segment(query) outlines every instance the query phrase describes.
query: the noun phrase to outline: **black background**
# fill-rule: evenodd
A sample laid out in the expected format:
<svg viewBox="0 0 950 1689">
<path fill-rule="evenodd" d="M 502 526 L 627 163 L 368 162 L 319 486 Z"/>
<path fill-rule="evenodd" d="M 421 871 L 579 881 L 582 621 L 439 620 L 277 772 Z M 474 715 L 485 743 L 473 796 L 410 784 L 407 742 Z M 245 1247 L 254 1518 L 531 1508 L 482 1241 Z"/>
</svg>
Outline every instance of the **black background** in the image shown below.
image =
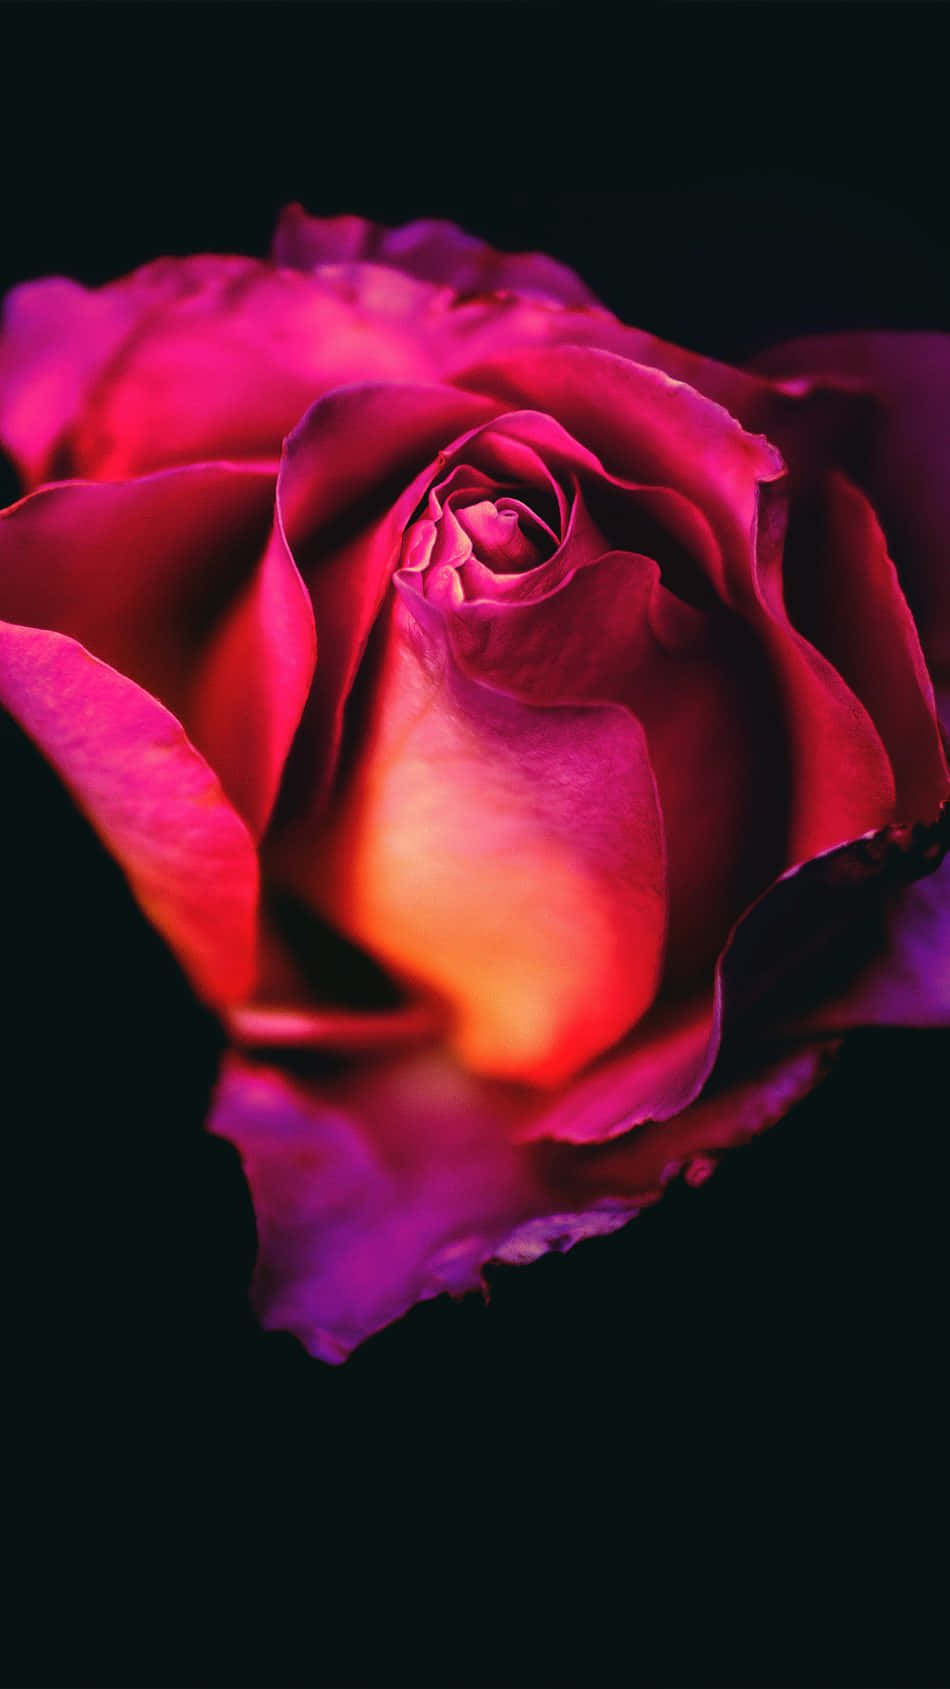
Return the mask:
<svg viewBox="0 0 950 1689">
<path fill-rule="evenodd" d="M 254 1225 L 235 1155 L 200 1131 L 218 1040 L 106 858 L 28 744 L 3 726 L 4 1174 L 7 1603 L 1 1668 L 8 1683 L 107 1685 L 945 1684 L 944 1614 L 945 1530 L 946 1038 L 936 1034 L 859 1035 L 822 1091 L 696 1191 L 678 1190 L 619 1236 L 493 1279 L 492 1301 L 426 1304 L 335 1371 L 308 1360 L 289 1337 L 259 1337 L 244 1310 Z M 283 200 L 394 221 L 446 214 L 503 247 L 540 247 L 575 265 L 621 316 L 706 352 L 740 359 L 782 335 L 843 326 L 950 328 L 950 282 L 939 5 L 671 5 L 621 17 L 589 5 L 2 5 L 4 88 L 0 281 L 59 271 L 96 283 L 163 252 L 264 249 Z"/>
</svg>

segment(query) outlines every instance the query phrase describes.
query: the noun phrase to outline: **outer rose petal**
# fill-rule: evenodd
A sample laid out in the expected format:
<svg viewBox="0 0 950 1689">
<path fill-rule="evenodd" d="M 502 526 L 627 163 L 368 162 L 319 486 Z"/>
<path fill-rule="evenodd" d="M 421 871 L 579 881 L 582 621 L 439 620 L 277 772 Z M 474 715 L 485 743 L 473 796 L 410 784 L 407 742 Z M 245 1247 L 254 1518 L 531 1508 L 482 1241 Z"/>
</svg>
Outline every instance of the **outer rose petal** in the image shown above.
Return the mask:
<svg viewBox="0 0 950 1689">
<path fill-rule="evenodd" d="M 105 287 L 92 290 L 58 276 L 20 285 L 4 300 L 0 354 L 0 439 L 18 464 L 29 487 L 56 475 L 53 463 L 61 437 L 78 422 L 112 360 L 129 339 L 170 306 L 208 290 L 221 292 L 258 267 L 252 259 L 200 257 L 158 260 Z"/>
<path fill-rule="evenodd" d="M 866 1026 L 950 1027 L 950 862 L 945 862 L 933 872 L 909 885 L 896 885 L 879 910 L 871 911 L 865 948 L 873 951 L 850 985 L 816 1006 L 810 1001 L 789 1013 L 787 1022 L 795 1032 L 815 1031 L 825 1034 Z"/>
<path fill-rule="evenodd" d="M 217 1005 L 242 1000 L 251 986 L 255 964 L 257 859 L 249 833 L 226 799 L 212 771 L 187 740 L 178 722 L 152 697 L 70 639 L 54 632 L 0 622 L 0 701 L 54 766 L 105 844 L 120 863 L 143 910 L 172 946 L 200 994 Z"/>
<path fill-rule="evenodd" d="M 258 459 L 277 455 L 281 441 L 318 395 L 340 384 L 361 379 L 430 379 L 440 371 L 439 336 L 444 330 L 445 304 L 435 291 L 391 272 L 370 271 L 362 281 L 339 276 L 321 280 L 245 258 L 164 259 L 96 291 L 58 280 L 26 284 L 7 297 L 0 355 L 0 438 L 31 484 L 67 474 L 110 480 L 167 466 L 211 458 Z"/>
<path fill-rule="evenodd" d="M 666 914 L 664 845 L 654 782 L 641 728 L 620 707 L 534 708 L 472 681 L 457 669 L 444 643 L 437 613 L 425 628 L 399 603 L 357 769 L 333 808 L 327 835 L 314 841 L 309 865 L 310 896 L 334 924 L 407 977 L 421 981 L 447 999 L 455 1014 L 454 1038 L 464 1063 L 474 1070 L 539 1084 L 560 1083 L 639 1020 L 653 998 L 661 967 Z"/>
<path fill-rule="evenodd" d="M 948 791 L 947 767 L 941 742 L 933 690 L 916 629 L 874 513 L 866 498 L 838 472 L 832 472 L 797 524 L 794 514 L 785 570 L 786 596 L 793 619 L 867 707 L 888 752 L 896 780 L 896 813 L 902 821 L 931 819 Z"/>
<path fill-rule="evenodd" d="M 880 417 L 864 467 L 863 483 L 880 518 L 939 688 L 950 686 L 950 570 L 947 566 L 947 536 L 950 531 L 950 335 L 917 333 L 855 333 L 809 337 L 789 342 L 761 354 L 756 361 L 757 368 L 794 386 L 816 377 L 858 388 L 880 398 Z"/>
<path fill-rule="evenodd" d="M 307 595 L 278 533 L 266 548 L 273 510 L 274 469 L 215 464 L 184 468 L 113 485 L 68 483 L 41 490 L 0 515 L 0 614 L 8 620 L 65 633 L 162 700 L 213 767 L 232 801 L 255 833 L 264 827 L 310 682 L 314 661 L 313 619 Z"/>
<path fill-rule="evenodd" d="M 449 286 L 461 293 L 484 293 L 503 290 L 542 297 L 562 304 L 597 306 L 596 297 L 570 268 L 541 253 L 502 253 L 448 221 L 423 219 L 392 229 L 349 214 L 325 219 L 308 215 L 300 204 L 290 204 L 281 211 L 271 250 L 275 263 L 307 271 L 321 264 L 360 261 L 390 266 L 426 281 Z"/>
<path fill-rule="evenodd" d="M 435 1051 L 398 1064 L 357 1065 L 326 1085 L 295 1083 L 277 1071 L 231 1058 L 222 1071 L 210 1129 L 233 1142 L 240 1151 L 255 1205 L 260 1245 L 252 1297 L 265 1327 L 293 1331 L 311 1353 L 334 1363 L 421 1299 L 479 1288 L 482 1266 L 491 1259 L 520 1261 L 617 1228 L 685 1167 L 688 1179 L 708 1170 L 707 1152 L 744 1140 L 783 1114 L 816 1082 L 823 1058 L 807 1049 L 716 1097 L 705 1098 L 668 1125 L 642 1128 L 602 1150 L 562 1152 L 547 1145 L 514 1149 L 510 1132 L 520 1104 L 508 1091 L 470 1078 Z"/>
<path fill-rule="evenodd" d="M 76 420 L 99 375 L 142 315 L 167 294 L 161 266 L 150 266 L 125 286 L 92 291 L 64 278 L 52 278 L 24 285 L 9 293 L 4 303 L 0 357 L 0 437 L 31 487 L 47 477 L 55 445 L 61 433 Z"/>
<path fill-rule="evenodd" d="M 946 804 L 934 822 L 910 828 L 892 827 L 842 846 L 785 872 L 737 921 L 717 965 L 713 990 L 679 1006 L 661 1001 L 630 1036 L 548 1102 L 525 1114 L 515 1128 L 524 1139 L 555 1139 L 577 1144 L 602 1143 L 650 1120 L 667 1121 L 694 1101 L 711 1076 L 748 1068 L 748 1046 L 759 1036 L 827 1037 L 859 1020 L 848 1004 L 870 1007 L 869 1020 L 887 1020 L 887 998 L 876 962 L 889 945 L 906 956 L 911 995 L 919 996 L 927 967 L 935 969 L 945 923 L 936 919 L 928 937 L 922 913 L 940 893 L 928 893 L 929 875 L 950 844 L 950 805 Z M 935 1016 L 941 1024 L 950 1014 L 937 988 Z M 909 921 L 906 934 L 901 933 L 905 910 Z"/>
</svg>

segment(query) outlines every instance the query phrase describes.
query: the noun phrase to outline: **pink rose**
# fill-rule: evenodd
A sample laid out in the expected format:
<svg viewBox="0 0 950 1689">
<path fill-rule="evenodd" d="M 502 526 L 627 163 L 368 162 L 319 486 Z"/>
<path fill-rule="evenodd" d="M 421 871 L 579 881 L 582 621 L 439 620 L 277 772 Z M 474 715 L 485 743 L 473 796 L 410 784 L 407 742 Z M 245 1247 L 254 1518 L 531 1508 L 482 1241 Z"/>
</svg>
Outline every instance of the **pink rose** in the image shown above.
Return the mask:
<svg viewBox="0 0 950 1689">
<path fill-rule="evenodd" d="M 0 700 L 43 751 L 126 873 L 137 899 L 231 1033 L 210 1125 L 240 1148 L 258 1218 L 257 1306 L 264 1324 L 294 1331 L 314 1353 L 334 1360 L 424 1296 L 476 1287 L 487 1260 L 518 1261 L 618 1227 L 676 1177 L 704 1178 L 718 1152 L 775 1120 L 815 1083 L 838 1036 L 854 1024 L 945 1024 L 950 1016 L 944 816 L 950 787 L 932 685 L 950 690 L 947 464 L 948 340 L 933 336 L 839 336 L 780 347 L 753 373 L 725 367 L 622 325 L 552 259 L 498 254 L 446 223 L 382 230 L 353 217 L 320 221 L 293 207 L 280 220 L 272 262 L 213 257 L 160 261 L 98 291 L 48 279 L 9 296 L 0 351 L 0 437 L 28 491 L 0 520 Z"/>
</svg>

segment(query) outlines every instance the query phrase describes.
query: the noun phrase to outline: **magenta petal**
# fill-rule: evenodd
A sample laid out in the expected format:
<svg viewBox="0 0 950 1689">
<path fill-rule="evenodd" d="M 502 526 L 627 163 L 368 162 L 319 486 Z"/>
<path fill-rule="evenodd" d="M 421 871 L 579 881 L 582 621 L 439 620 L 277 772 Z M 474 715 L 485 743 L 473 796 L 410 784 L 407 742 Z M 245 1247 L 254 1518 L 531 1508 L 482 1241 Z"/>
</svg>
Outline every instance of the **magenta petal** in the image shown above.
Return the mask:
<svg viewBox="0 0 950 1689">
<path fill-rule="evenodd" d="M 933 690 L 917 632 L 876 516 L 865 496 L 840 473 L 832 471 L 802 514 L 800 532 L 793 521 L 785 571 L 786 595 L 792 617 L 811 642 L 827 657 L 868 711 L 887 750 L 895 776 L 897 817 L 902 821 L 931 820 L 948 791 L 948 773 L 940 737 Z"/>
<path fill-rule="evenodd" d="M 781 571 L 784 506 L 784 463 L 767 440 L 747 433 L 726 410 L 697 391 L 663 373 L 591 348 L 563 347 L 554 355 L 533 350 L 501 358 L 460 375 L 459 382 L 511 404 L 546 411 L 601 458 L 609 473 L 668 486 L 694 503 L 710 521 L 720 549 L 706 560 L 718 598 L 744 615 L 757 630 L 774 672 L 789 749 L 790 801 L 786 862 L 800 861 L 894 820 L 894 777 L 886 751 L 866 709 L 828 662 L 790 624 L 782 598 Z"/>
<path fill-rule="evenodd" d="M 292 1331 L 314 1355 L 335 1362 L 422 1299 L 479 1288 L 483 1264 L 493 1259 L 520 1261 L 616 1229 L 682 1170 L 692 1181 L 710 1168 L 709 1155 L 760 1130 L 792 1106 L 821 1073 L 821 1058 L 809 1049 L 717 1096 L 704 1099 L 673 1121 L 643 1127 L 600 1149 L 580 1150 L 546 1144 L 514 1148 L 511 1133 L 522 1104 L 508 1090 L 472 1080 L 435 1051 L 398 1063 L 363 1064 L 324 1084 L 293 1081 L 278 1071 L 230 1057 L 221 1075 L 210 1129 L 237 1145 L 251 1189 L 260 1240 L 252 1297 L 264 1327 Z"/>
<path fill-rule="evenodd" d="M 555 1139 L 575 1144 L 606 1142 L 651 1119 L 664 1121 L 688 1107 L 723 1069 L 745 1068 L 757 1039 L 832 1037 L 841 1029 L 863 1023 L 945 1024 L 950 1016 L 950 990 L 946 965 L 947 913 L 946 871 L 931 873 L 950 841 L 950 807 L 931 824 L 906 828 L 894 826 L 851 842 L 783 873 L 737 921 L 717 963 L 713 989 L 678 1007 L 660 1003 L 631 1035 L 554 1098 L 525 1112 L 514 1129 L 524 1139 Z"/>
<path fill-rule="evenodd" d="M 22 284 L 5 298 L 0 343 L 0 439 L 23 471 L 28 487 L 66 472 L 99 473 L 115 451 L 128 464 L 130 450 L 158 453 L 147 462 L 137 458 L 139 468 L 171 460 L 161 452 L 162 438 L 145 441 L 140 423 L 175 378 L 175 371 L 156 372 L 157 393 L 132 395 L 123 410 L 126 438 L 91 440 L 89 412 L 97 409 L 109 391 L 124 349 L 179 307 L 190 315 L 223 298 L 263 268 L 254 259 L 197 255 L 186 259 L 159 259 L 104 287 L 91 289 L 58 277 Z M 79 425 L 87 443 L 78 451 L 72 432 Z M 199 382 L 193 374 L 189 378 L 193 395 L 198 395 Z M 193 455 L 224 455 L 213 450 Z"/>
<path fill-rule="evenodd" d="M 64 633 L 159 699 L 176 717 L 218 775 L 231 799 L 255 833 L 264 827 L 306 696 L 314 665 L 313 617 L 308 598 L 279 532 L 267 544 L 274 508 L 274 469 L 208 463 L 114 484 L 62 484 L 36 492 L 0 517 L 0 613 L 6 620 Z"/>
<path fill-rule="evenodd" d="M 324 218 L 309 216 L 300 204 L 290 204 L 281 211 L 271 250 L 276 263 L 306 270 L 319 265 L 358 261 L 390 266 L 426 281 L 451 287 L 462 294 L 508 290 L 569 305 L 597 305 L 597 299 L 572 269 L 541 253 L 502 253 L 448 221 L 423 219 L 392 229 L 353 215 Z"/>
<path fill-rule="evenodd" d="M 253 1298 L 265 1327 L 292 1330 L 315 1355 L 337 1362 L 366 1337 L 399 1316 L 415 1302 L 445 1290 L 461 1291 L 478 1286 L 480 1267 L 518 1223 L 531 1215 L 534 1197 L 530 1165 L 513 1149 L 508 1132 L 510 1098 L 469 1078 L 437 1053 L 398 1064 L 364 1064 L 324 1087 L 293 1082 L 276 1070 L 253 1066 L 232 1057 L 224 1067 L 210 1123 L 212 1131 L 231 1140 L 239 1149 L 253 1196 L 260 1244 Z"/>
<path fill-rule="evenodd" d="M 240 1001 L 251 987 L 255 966 L 258 860 L 250 837 L 207 764 L 188 741 L 179 723 L 151 696 L 62 634 L 1 622 L 0 627 L 0 701 L 55 768 L 108 849 L 120 863 L 143 910 L 174 949 L 198 991 L 215 1004 Z"/>
<path fill-rule="evenodd" d="M 199 748 L 204 746 L 230 797 L 258 838 L 269 821 L 290 748 L 309 694 L 317 656 L 313 611 L 278 520 L 264 554 L 223 618 L 193 687 L 188 722 Z"/>
<path fill-rule="evenodd" d="M 332 779 L 342 733 L 344 709 L 398 557 L 403 530 L 423 491 L 438 449 L 483 418 L 489 407 L 479 399 L 449 389 L 393 385 L 344 388 L 319 402 L 287 440 L 279 474 L 277 500 L 280 531 L 310 593 L 316 620 L 319 660 L 290 772 L 290 782 L 304 811 L 318 807 Z"/>
<path fill-rule="evenodd" d="M 63 432 L 74 423 L 100 375 L 147 305 L 143 291 L 130 288 L 92 291 L 64 278 L 52 278 L 19 286 L 5 299 L 0 347 L 0 440 L 18 465 L 29 487 L 49 478 L 56 445 Z"/>
<path fill-rule="evenodd" d="M 699 392 L 659 371 L 591 347 L 561 346 L 556 352 L 532 350 L 504 355 L 459 373 L 457 384 L 491 396 L 514 409 L 537 410 L 554 418 L 613 474 L 632 481 L 666 486 L 692 500 L 711 523 L 721 548 L 720 578 L 714 583 L 724 601 L 745 604 L 755 589 L 750 547 L 758 518 L 760 484 L 780 481 L 786 468 L 778 452 L 763 438 L 747 433 L 725 409 Z"/>
<path fill-rule="evenodd" d="M 761 354 L 755 364 L 768 375 L 787 381 L 790 389 L 815 378 L 856 388 L 880 400 L 878 419 L 861 479 L 880 518 L 938 685 L 950 685 L 950 570 L 947 566 L 946 537 L 950 530 L 950 334 L 904 333 L 852 333 L 810 337 L 786 343 Z"/>
<path fill-rule="evenodd" d="M 25 472 L 28 484 L 69 475 L 111 480 L 183 463 L 228 458 L 244 461 L 277 456 L 283 438 L 322 393 L 354 380 L 434 379 L 458 337 L 436 290 L 393 272 L 373 271 L 357 282 L 342 276 L 313 277 L 245 258 L 204 256 L 160 261 L 98 290 L 86 290 L 62 281 L 33 283 L 15 291 L 7 301 L 0 351 L 0 438 Z"/>
</svg>

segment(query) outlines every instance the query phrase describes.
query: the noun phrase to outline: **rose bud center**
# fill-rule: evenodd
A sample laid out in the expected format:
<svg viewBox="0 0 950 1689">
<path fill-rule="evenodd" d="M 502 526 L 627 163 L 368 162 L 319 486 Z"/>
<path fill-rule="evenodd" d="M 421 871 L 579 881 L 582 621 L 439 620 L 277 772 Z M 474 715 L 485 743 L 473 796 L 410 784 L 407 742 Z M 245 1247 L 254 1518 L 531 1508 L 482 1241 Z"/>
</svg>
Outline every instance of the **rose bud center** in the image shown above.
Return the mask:
<svg viewBox="0 0 950 1689">
<path fill-rule="evenodd" d="M 547 549 L 543 541 L 550 536 L 538 517 L 523 504 L 511 498 L 502 498 L 496 503 L 487 499 L 460 509 L 457 518 L 459 526 L 471 541 L 474 554 L 479 561 L 497 573 L 519 573 L 533 568 L 542 561 Z"/>
<path fill-rule="evenodd" d="M 426 598 L 459 603 L 464 599 L 494 596 L 508 577 L 514 589 L 516 579 L 538 569 L 558 549 L 557 512 L 552 509 L 549 520 L 530 504 L 520 488 L 517 496 L 496 486 L 477 471 L 455 472 L 442 487 L 430 491 L 425 510 L 406 530 L 400 566 L 419 575 Z"/>
</svg>

